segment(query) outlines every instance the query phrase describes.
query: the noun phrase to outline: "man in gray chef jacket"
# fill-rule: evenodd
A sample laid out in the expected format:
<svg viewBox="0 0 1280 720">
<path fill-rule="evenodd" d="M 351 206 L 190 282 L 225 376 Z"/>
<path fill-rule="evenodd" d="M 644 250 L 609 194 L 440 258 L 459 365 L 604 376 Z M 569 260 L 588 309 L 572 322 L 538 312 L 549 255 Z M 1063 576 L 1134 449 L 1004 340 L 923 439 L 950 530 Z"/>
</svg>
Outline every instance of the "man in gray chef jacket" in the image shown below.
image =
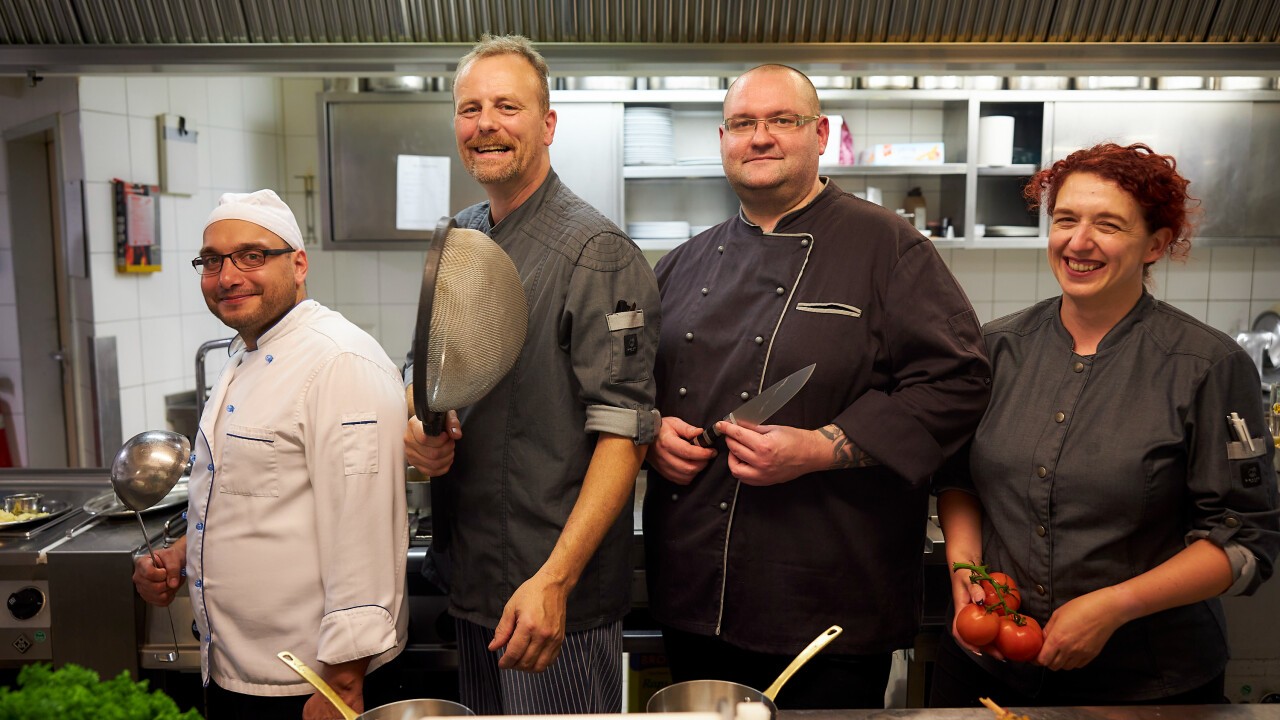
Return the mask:
<svg viewBox="0 0 1280 720">
<path fill-rule="evenodd" d="M 817 171 L 830 129 L 810 80 L 792 67 L 764 64 L 737 78 L 726 95 L 720 135 L 723 171 L 741 202 L 740 213 L 673 250 L 656 265 L 664 317 L 655 372 L 663 424 L 650 450 L 644 523 L 650 607 L 663 629 L 673 680 L 723 679 L 762 689 L 814 638 L 833 624 L 844 632 L 784 686 L 776 701 L 783 708 L 882 707 L 893 649 L 911 646 L 920 617 L 922 551 L 931 474 L 970 437 L 988 401 L 990 374 L 974 309 L 930 242 L 893 212 L 847 194 Z M 804 389 L 762 426 L 744 426 L 719 420 L 781 378 L 813 362 L 817 367 Z M 690 442 L 712 424 L 725 436 L 709 449 Z"/>
<path fill-rule="evenodd" d="M 485 190 L 488 199 L 457 214 L 458 226 L 484 231 L 510 255 L 521 275 L 530 308 L 527 339 L 514 368 L 488 396 L 450 417 L 445 433 L 427 438 L 415 418 L 405 436 L 407 459 L 432 479 L 435 551 L 446 547 L 451 568 L 450 609 L 459 629 L 461 702 L 480 714 L 606 713 L 621 710 L 621 618 L 629 608 L 633 519 L 630 508 L 636 474 L 657 426 L 652 368 L 657 343 L 659 302 L 653 272 L 636 246 L 612 223 L 570 191 L 552 170 L 549 153 L 558 118 L 549 105 L 548 66 L 524 37 L 485 37 L 459 64 L 454 86 L 454 128 L 461 162 Z M 453 519 L 447 538 L 440 537 L 443 518 Z"/>
</svg>

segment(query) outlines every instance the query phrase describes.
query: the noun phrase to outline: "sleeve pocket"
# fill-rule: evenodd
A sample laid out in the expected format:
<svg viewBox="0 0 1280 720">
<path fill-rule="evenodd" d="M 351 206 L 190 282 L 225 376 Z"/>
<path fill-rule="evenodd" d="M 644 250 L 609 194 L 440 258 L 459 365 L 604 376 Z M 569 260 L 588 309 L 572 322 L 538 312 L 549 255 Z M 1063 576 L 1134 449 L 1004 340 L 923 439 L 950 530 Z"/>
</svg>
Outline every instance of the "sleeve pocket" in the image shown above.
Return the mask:
<svg viewBox="0 0 1280 720">
<path fill-rule="evenodd" d="M 653 357 L 651 353 L 641 352 L 641 343 L 645 341 L 644 331 L 645 321 L 643 309 L 614 313 L 606 316 L 609 331 L 610 353 L 610 382 L 615 383 L 644 382 L 648 380 L 650 370 L 644 359 Z"/>
<path fill-rule="evenodd" d="M 341 435 L 343 446 L 344 471 L 347 476 L 378 473 L 379 443 L 377 414 L 372 412 L 347 414 L 342 417 Z"/>
</svg>

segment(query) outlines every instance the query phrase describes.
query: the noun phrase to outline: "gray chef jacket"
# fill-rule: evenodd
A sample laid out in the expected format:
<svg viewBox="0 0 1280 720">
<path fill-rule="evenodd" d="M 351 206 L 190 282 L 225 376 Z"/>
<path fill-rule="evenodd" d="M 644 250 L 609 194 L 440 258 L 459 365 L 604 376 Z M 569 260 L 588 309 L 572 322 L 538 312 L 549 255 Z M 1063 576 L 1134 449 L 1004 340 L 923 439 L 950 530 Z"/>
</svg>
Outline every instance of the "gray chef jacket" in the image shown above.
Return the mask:
<svg viewBox="0 0 1280 720">
<path fill-rule="evenodd" d="M 433 507 L 433 515 L 450 514 L 453 527 L 448 552 L 451 563 L 450 614 L 493 629 L 513 592 L 539 569 L 551 553 L 576 502 L 600 431 L 632 438 L 638 445 L 651 442 L 655 429 L 653 361 L 658 339 L 659 305 L 654 273 L 638 248 L 615 225 L 563 185 L 553 170 L 535 193 L 495 227 L 486 201 L 465 209 L 456 216 L 459 226 L 486 232 L 510 256 L 519 271 L 528 299 L 529 323 L 526 342 L 513 369 L 486 397 L 459 412 L 465 436 L 457 443 L 451 471 L 431 480 L 448 488 L 447 507 Z M 581 631 L 619 620 L 630 607 L 634 515 L 624 510 L 614 522 L 568 598 L 567 631 Z"/>
<path fill-rule="evenodd" d="M 726 448 L 688 486 L 676 485 L 649 470 L 644 520 L 650 607 L 661 623 L 761 652 L 792 655 L 833 623 L 845 628 L 827 652 L 876 654 L 911 644 L 919 622 L 922 558 L 930 473 L 969 438 L 988 400 L 989 372 L 972 306 L 930 242 L 892 212 L 847 194 L 830 181 L 811 203 L 785 216 L 770 234 L 738 215 L 682 245 L 657 263 L 664 318 L 657 366 L 659 409 L 697 426 L 709 426 L 770 384 L 813 362 L 817 367 L 805 388 L 767 422 L 813 430 L 836 422 L 853 443 L 881 463 L 875 467 L 818 472 L 767 488 L 742 485 L 728 473 Z"/>
<path fill-rule="evenodd" d="M 1250 359 L 1232 339 L 1145 293 L 1131 311 L 1104 338 L 1092 356 L 1078 356 L 1060 318 L 1060 296 L 988 324 L 983 330 L 994 373 L 991 405 L 975 435 L 966 464 L 961 453 L 937 479 L 939 489 L 975 491 L 983 504 L 983 562 L 1010 575 L 1023 587 L 1022 610 L 1044 624 L 1067 601 L 1149 571 L 1201 537 L 1227 549 L 1238 579 L 1233 591 L 1250 593 L 1271 574 L 1280 543 L 1276 477 L 1271 460 L 1274 449 L 1263 423 L 1259 377 Z M 1060 693 L 1116 702 L 1164 697 L 1197 688 L 1223 672 L 1228 658 L 1226 628 L 1219 600 L 1213 599 L 1149 615 L 1120 627 L 1093 662 L 1079 670 L 1050 672 L 1025 664 L 974 659 L 1033 696 L 1045 684 Z M 1225 417 L 1237 411 L 1257 439 L 1251 452 L 1231 434 Z"/>
</svg>

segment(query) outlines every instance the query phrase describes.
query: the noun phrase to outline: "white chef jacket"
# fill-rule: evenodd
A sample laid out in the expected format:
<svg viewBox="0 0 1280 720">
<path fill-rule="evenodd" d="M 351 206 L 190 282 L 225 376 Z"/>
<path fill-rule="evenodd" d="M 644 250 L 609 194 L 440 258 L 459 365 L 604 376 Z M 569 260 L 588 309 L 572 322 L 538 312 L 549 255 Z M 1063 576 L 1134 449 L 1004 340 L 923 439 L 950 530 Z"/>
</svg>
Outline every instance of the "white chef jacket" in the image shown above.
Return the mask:
<svg viewBox="0 0 1280 720">
<path fill-rule="evenodd" d="M 370 670 L 394 658 L 405 646 L 408 619 L 405 572 L 408 543 L 403 445 L 407 411 L 397 369 L 374 339 L 331 309 L 305 299 L 259 338 L 257 350 L 247 350 L 239 338 L 204 410 L 195 445 L 190 486 L 187 573 L 201 644 L 203 680 L 243 694 L 277 696 L 311 693 L 313 689 L 275 655 L 286 649 L 307 663 L 339 663 L 373 655 Z"/>
</svg>

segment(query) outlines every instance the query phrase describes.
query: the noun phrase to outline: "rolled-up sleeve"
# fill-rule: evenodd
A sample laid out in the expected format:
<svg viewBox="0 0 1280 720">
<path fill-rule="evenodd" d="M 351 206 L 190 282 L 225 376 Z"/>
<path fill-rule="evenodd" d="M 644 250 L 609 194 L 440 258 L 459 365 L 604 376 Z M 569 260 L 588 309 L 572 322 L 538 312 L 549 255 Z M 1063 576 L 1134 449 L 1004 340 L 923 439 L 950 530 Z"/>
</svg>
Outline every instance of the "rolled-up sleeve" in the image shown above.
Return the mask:
<svg viewBox="0 0 1280 720">
<path fill-rule="evenodd" d="M 603 432 L 631 438 L 636 444 L 648 444 L 653 440 L 658 420 L 654 400 L 656 388 L 653 371 L 659 335 L 660 313 L 659 296 L 654 273 L 637 248 L 625 237 L 609 231 L 594 236 L 586 245 L 570 279 L 560 330 L 560 344 L 570 353 L 573 371 L 579 386 L 579 399 L 586 407 L 585 433 Z"/>
<path fill-rule="evenodd" d="M 1204 537 L 1225 549 L 1231 562 L 1236 580 L 1229 593 L 1250 594 L 1272 574 L 1280 545 L 1280 511 L 1277 500 L 1277 482 L 1273 457 L 1275 450 L 1262 416 L 1258 375 L 1249 357 L 1237 350 L 1211 366 L 1201 382 L 1189 420 L 1189 454 L 1188 487 L 1194 510 L 1187 542 Z M 1233 412 L 1241 417 L 1250 432 L 1253 448 L 1232 433 L 1226 418 Z"/>
<path fill-rule="evenodd" d="M 935 471 L 972 436 L 990 398 L 990 370 L 977 318 L 962 290 L 928 242 L 916 244 L 903 253 L 892 273 L 882 300 L 886 309 L 885 338 L 894 384 L 888 391 L 868 390 L 834 420 L 854 444 L 915 486 L 926 482 Z"/>
<path fill-rule="evenodd" d="M 319 629 L 317 660 L 332 664 L 380 654 L 396 647 L 398 618 L 404 597 L 407 527 L 405 507 L 403 434 L 406 422 L 403 393 L 395 373 L 355 354 L 342 354 L 320 368 L 308 391 L 303 427 L 308 468 L 316 505 L 318 550 L 324 591 L 324 616 Z"/>
</svg>

